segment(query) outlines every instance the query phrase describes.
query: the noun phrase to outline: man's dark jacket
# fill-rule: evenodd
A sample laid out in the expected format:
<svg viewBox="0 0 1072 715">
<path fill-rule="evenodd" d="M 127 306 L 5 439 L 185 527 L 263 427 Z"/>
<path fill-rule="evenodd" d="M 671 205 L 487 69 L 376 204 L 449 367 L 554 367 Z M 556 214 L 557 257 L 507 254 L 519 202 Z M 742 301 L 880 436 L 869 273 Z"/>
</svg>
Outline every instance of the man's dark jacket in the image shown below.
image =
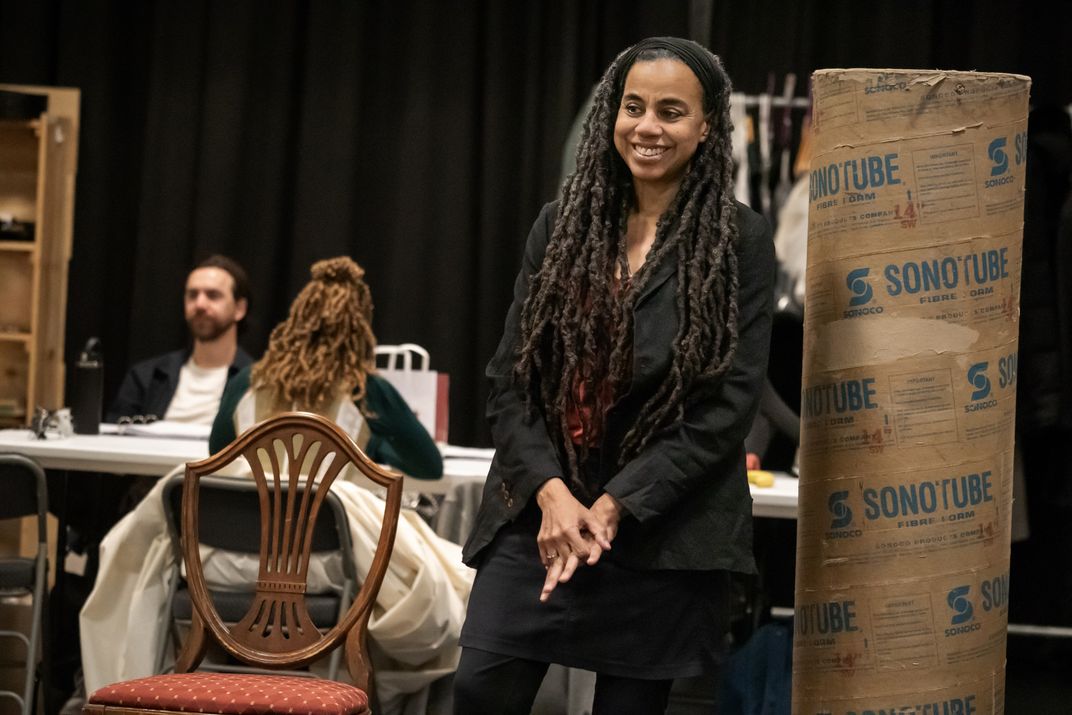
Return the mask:
<svg viewBox="0 0 1072 715">
<path fill-rule="evenodd" d="M 678 329 L 676 257 L 670 254 L 654 271 L 634 306 L 632 381 L 626 394 L 608 411 L 601 451 L 605 491 L 619 500 L 626 511 L 609 557 L 630 567 L 652 569 L 723 569 L 749 573 L 756 571 L 752 553 L 751 498 L 746 477 L 743 442 L 755 414 L 768 362 L 775 262 L 770 226 L 761 216 L 738 203 L 739 341 L 734 360 L 719 386 L 687 404 L 682 425 L 651 440 L 642 452 L 618 470 L 618 454 L 623 438 L 645 404 L 666 377 L 672 364 L 672 344 Z M 549 478 L 568 474 L 561 451 L 550 439 L 542 415 L 531 415 L 512 376 L 520 332 L 520 312 L 528 292 L 530 277 L 538 271 L 555 224 L 556 203 L 546 205 L 530 233 L 502 340 L 486 371 L 491 384 L 487 413 L 496 449 L 474 528 L 464 548 L 463 561 L 478 566 L 481 553 L 502 526 L 516 518 L 539 486 Z"/>
<path fill-rule="evenodd" d="M 137 363 L 128 371 L 114 400 L 111 404 L 105 418 L 106 422 L 116 422 L 118 418 L 139 415 L 153 415 L 160 419 L 164 418 L 177 387 L 181 369 L 190 357 L 190 349 L 170 352 Z M 239 346 L 228 370 L 228 381 L 244 367 L 252 363 L 252 358 Z"/>
</svg>

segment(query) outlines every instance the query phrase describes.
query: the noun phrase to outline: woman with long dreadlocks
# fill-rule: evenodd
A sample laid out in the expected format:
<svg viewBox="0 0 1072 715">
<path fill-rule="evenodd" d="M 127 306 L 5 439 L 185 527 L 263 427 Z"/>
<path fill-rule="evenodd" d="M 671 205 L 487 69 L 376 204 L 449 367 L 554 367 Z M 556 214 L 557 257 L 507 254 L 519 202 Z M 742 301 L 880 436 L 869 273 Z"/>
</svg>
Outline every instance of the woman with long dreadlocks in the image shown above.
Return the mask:
<svg viewBox="0 0 1072 715">
<path fill-rule="evenodd" d="M 762 218 L 733 200 L 729 80 L 716 57 L 696 43 L 674 38 L 649 38 L 628 49 L 611 64 L 599 85 L 581 138 L 576 171 L 565 183 L 559 201 L 545 206 L 530 235 L 501 344 L 486 370 L 492 386 L 487 412 L 497 450 L 463 559 L 478 569 L 462 637 L 463 653 L 454 685 L 457 713 L 527 713 L 550 661 L 597 672 L 594 713 L 663 713 L 673 678 L 699 675 L 716 654 L 723 633 L 728 571 L 755 572 L 751 543 L 751 509 L 743 446 L 760 394 L 768 352 L 774 259 L 770 228 Z"/>
<path fill-rule="evenodd" d="M 319 261 L 310 268 L 312 278 L 292 303 L 289 316 L 271 331 L 267 353 L 251 367 L 238 372 L 225 389 L 210 437 L 209 448 L 214 454 L 235 439 L 235 435 L 273 415 L 292 410 L 310 411 L 330 417 L 350 434 L 371 459 L 391 465 L 414 477 L 437 477 L 442 475 L 442 460 L 436 445 L 397 391 L 374 371 L 375 338 L 371 326 L 373 305 L 362 267 L 345 256 Z"/>
</svg>

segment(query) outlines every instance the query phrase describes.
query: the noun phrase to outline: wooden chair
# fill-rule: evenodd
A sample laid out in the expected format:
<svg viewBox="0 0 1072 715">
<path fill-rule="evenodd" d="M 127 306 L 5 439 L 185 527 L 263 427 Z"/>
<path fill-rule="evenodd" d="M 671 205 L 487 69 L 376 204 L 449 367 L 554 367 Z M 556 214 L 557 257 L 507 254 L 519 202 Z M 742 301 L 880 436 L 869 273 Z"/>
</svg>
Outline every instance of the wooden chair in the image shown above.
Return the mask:
<svg viewBox="0 0 1072 715">
<path fill-rule="evenodd" d="M 214 457 L 187 465 L 183 495 L 183 554 L 194 612 L 190 632 L 172 673 L 108 685 L 91 694 L 84 709 L 85 714 L 198 712 L 243 715 L 275 713 L 360 715 L 368 712 L 372 682 L 367 643 L 367 624 L 388 564 L 396 533 L 402 494 L 402 477 L 377 466 L 333 422 L 313 414 L 287 413 L 255 426 Z M 341 621 L 324 634 L 313 625 L 305 601 L 306 580 L 315 522 L 329 486 L 349 464 L 387 490 L 384 520 L 372 564 L 355 599 Z M 198 485 L 201 477 L 219 471 L 241 457 L 245 458 L 253 472 L 260 499 L 260 564 L 255 596 L 245 617 L 232 627 L 227 626 L 213 605 L 203 574 L 198 545 L 199 521 Z M 309 664 L 345 642 L 345 662 L 356 687 L 331 680 L 288 676 L 192 672 L 203 658 L 210 640 L 242 663 L 270 669 L 291 669 Z"/>
<path fill-rule="evenodd" d="M 37 540 L 36 553 L 33 558 L 0 558 L 0 596 L 30 595 L 32 599 L 31 623 L 29 637 L 16 630 L 0 630 L 0 640 L 20 640 L 26 658 L 21 662 L 24 669 L 24 684 L 21 691 L 0 690 L 0 699 L 9 698 L 16 702 L 22 715 L 29 715 L 35 711 L 35 697 L 41 671 L 39 665 L 43 651 L 46 592 L 47 560 L 46 517 L 48 508 L 46 480 L 44 472 L 35 462 L 21 455 L 2 454 L 0 460 L 0 520 L 28 516 L 37 516 Z M 15 656 L 20 649 L 9 644 L 0 649 L 0 655 Z M 20 662 L 4 658 L 6 665 Z"/>
</svg>

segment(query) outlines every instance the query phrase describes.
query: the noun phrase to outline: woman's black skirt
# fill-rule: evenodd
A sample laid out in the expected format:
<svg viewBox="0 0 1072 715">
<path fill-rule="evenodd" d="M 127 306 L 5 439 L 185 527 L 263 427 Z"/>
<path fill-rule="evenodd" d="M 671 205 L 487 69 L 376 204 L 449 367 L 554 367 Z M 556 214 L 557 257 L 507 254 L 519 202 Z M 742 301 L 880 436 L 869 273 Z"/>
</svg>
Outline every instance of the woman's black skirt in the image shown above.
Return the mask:
<svg viewBox="0 0 1072 715">
<path fill-rule="evenodd" d="M 725 627 L 729 592 L 728 573 L 720 571 L 637 570 L 616 562 L 614 549 L 604 554 L 595 566 L 581 565 L 568 583 L 558 585 L 545 604 L 538 601 L 546 573 L 540 561 L 536 540 L 542 514 L 532 499 L 516 521 L 502 528 L 483 556 L 470 597 L 467 616 L 461 636 L 461 645 L 504 655 L 580 668 L 619 677 L 646 679 L 665 679 L 700 675 L 719 657 Z"/>
</svg>

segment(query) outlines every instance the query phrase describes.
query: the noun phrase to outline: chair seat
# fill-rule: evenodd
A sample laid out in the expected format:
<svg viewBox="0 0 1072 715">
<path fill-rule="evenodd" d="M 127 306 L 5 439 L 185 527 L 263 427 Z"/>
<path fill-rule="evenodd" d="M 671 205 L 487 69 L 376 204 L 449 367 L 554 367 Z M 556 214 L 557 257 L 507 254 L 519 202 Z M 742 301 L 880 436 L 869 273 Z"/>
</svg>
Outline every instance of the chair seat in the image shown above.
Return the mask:
<svg viewBox="0 0 1072 715">
<path fill-rule="evenodd" d="M 33 589 L 35 580 L 35 561 L 31 559 L 17 558 L 0 559 L 0 591 L 13 590 L 17 589 L 22 590 Z"/>
<path fill-rule="evenodd" d="M 288 676 L 206 673 L 196 673 L 159 675 L 112 684 L 95 691 L 88 699 L 89 705 L 191 713 L 220 713 L 226 715 L 266 715 L 270 714 L 317 715 L 362 715 L 369 712 L 367 694 L 356 687 L 335 681 Z"/>
</svg>

